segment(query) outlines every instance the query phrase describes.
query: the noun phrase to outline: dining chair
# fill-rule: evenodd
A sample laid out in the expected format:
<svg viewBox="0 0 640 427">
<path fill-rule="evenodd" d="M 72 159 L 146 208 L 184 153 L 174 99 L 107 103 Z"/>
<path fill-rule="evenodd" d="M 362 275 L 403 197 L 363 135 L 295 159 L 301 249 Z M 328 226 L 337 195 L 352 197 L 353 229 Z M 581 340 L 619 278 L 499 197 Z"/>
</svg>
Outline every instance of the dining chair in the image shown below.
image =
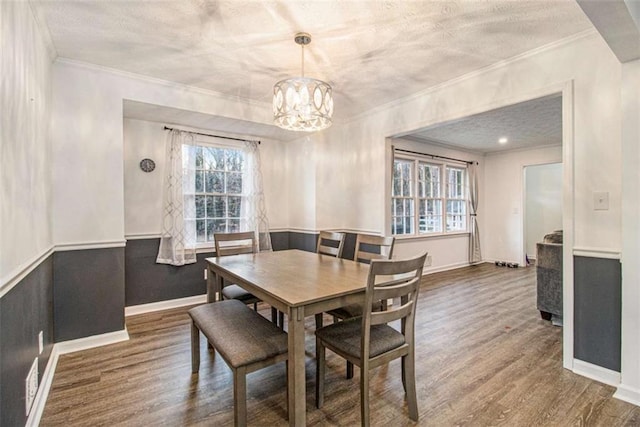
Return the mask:
<svg viewBox="0 0 640 427">
<path fill-rule="evenodd" d="M 320 231 L 316 247 L 316 253 L 324 255 L 327 255 L 339 258 L 342 256 L 346 234 L 342 232 Z M 284 314 L 279 311 L 279 323 L 282 328 L 284 324 Z M 322 313 L 320 313 L 315 315 L 316 326 L 319 321 L 321 326 L 322 322 Z"/>
<path fill-rule="evenodd" d="M 387 260 L 392 258 L 395 241 L 395 237 L 388 237 L 372 235 L 359 234 L 357 235 L 353 261 L 368 263 L 375 259 L 383 259 Z M 361 316 L 362 314 L 362 308 L 358 303 L 350 305 L 329 311 L 328 314 L 332 315 L 335 322 L 339 319 L 344 319 Z M 323 321 L 322 315 L 316 317 L 316 328 L 322 327 Z"/>
<path fill-rule="evenodd" d="M 390 237 L 362 234 L 357 235 L 353 261 L 362 262 L 369 264 L 373 260 L 388 260 L 392 258 L 395 241 L 395 237 Z M 353 304 L 328 311 L 327 313 L 333 317 L 334 322 L 351 318 L 362 316 L 363 309 L 361 304 Z M 347 360 L 346 367 L 346 378 L 353 378 L 353 365 Z M 321 314 L 319 318 L 316 315 L 316 329 L 322 327 L 323 320 Z M 387 302 L 386 301 L 374 301 L 374 307 L 386 307 Z"/>
<path fill-rule="evenodd" d="M 321 408 L 324 402 L 324 379 L 326 367 L 326 348 L 360 367 L 361 422 L 362 426 L 369 426 L 369 370 L 388 363 L 397 358 L 402 358 L 402 381 L 407 400 L 410 420 L 418 421 L 418 415 L 415 379 L 415 312 L 423 268 L 427 253 L 415 258 L 404 260 L 372 260 L 369 272 L 363 306 L 366 308 L 361 318 L 354 318 L 332 324 L 316 330 L 316 407 Z M 373 301 L 385 300 L 389 298 L 399 298 L 401 304 L 389 306 L 381 311 L 373 311 Z M 387 324 L 400 319 L 401 326 L 400 332 Z"/>
<path fill-rule="evenodd" d="M 230 233 L 214 233 L 214 240 L 216 256 L 224 256 L 244 254 L 257 252 L 256 236 L 254 232 L 232 232 Z M 257 303 L 262 301 L 246 290 L 235 284 L 229 284 L 223 286 L 221 291 L 222 299 L 231 299 L 238 300 L 248 305 L 253 305 L 254 310 L 257 311 Z M 271 312 L 271 319 L 273 323 L 277 323 L 277 310 L 272 307 Z"/>
<path fill-rule="evenodd" d="M 329 255 L 336 257 L 341 257 L 343 251 L 345 239 L 345 233 L 340 232 L 320 231 L 317 244 L 316 252 L 320 254 Z"/>
</svg>

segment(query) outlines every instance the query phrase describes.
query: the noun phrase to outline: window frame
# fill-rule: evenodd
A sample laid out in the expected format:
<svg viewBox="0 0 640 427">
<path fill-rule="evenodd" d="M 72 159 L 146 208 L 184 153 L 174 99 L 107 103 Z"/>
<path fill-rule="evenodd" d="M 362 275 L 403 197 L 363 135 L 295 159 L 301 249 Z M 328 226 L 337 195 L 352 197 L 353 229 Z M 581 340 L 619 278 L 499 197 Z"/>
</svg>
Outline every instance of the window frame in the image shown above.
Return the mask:
<svg viewBox="0 0 640 427">
<path fill-rule="evenodd" d="M 393 158 L 390 187 L 390 231 L 393 236 L 400 239 L 446 236 L 469 234 L 470 214 L 470 207 L 468 181 L 468 166 L 462 162 L 450 161 L 396 153 Z M 399 197 L 394 195 L 395 176 L 394 175 L 395 165 L 397 160 L 411 163 L 412 193 L 410 197 L 414 200 L 413 228 L 411 233 L 395 234 L 395 220 L 397 216 L 394 212 L 395 202 Z M 440 202 L 440 231 L 421 231 L 420 224 L 420 216 L 421 204 L 429 199 Z M 421 184 L 426 181 L 419 179 L 419 169 L 421 165 L 431 165 L 439 168 L 439 197 L 429 197 L 421 195 Z M 451 216 L 447 209 L 447 202 L 464 200 L 464 230 L 456 229 L 448 231 L 448 221 Z M 461 170 L 462 174 L 463 198 L 450 197 L 448 174 L 450 169 Z M 425 215 L 427 210 L 425 204 Z"/>
<path fill-rule="evenodd" d="M 225 150 L 233 150 L 242 152 L 244 157 L 243 166 L 239 172 L 244 179 L 245 175 L 249 172 L 244 169 L 247 165 L 247 158 L 248 150 L 243 146 L 235 145 L 230 143 L 205 141 L 201 139 L 197 139 L 191 144 L 183 144 L 183 146 L 190 146 L 206 148 L 213 148 Z M 216 197 L 214 196 L 236 197 L 240 197 L 240 216 L 238 219 L 241 225 L 243 223 L 242 210 L 242 203 L 247 197 L 242 188 L 240 193 L 221 193 L 204 191 L 200 192 L 196 191 L 196 184 L 194 181 L 194 187 L 191 194 L 183 191 L 183 200 L 189 195 L 198 196 L 205 196 L 205 221 L 210 219 L 206 213 L 206 196 Z M 193 237 L 195 244 L 196 252 L 208 252 L 216 246 L 214 240 L 207 240 L 207 231 L 205 227 L 205 241 L 198 241 L 197 228 L 197 221 L 198 219 L 195 204 L 194 207 L 195 218 L 188 218 L 185 211 L 184 216 L 184 221 L 194 221 L 193 229 L 195 233 Z M 194 173 L 207 170 L 194 166 Z M 206 179 L 203 177 L 203 190 L 206 190 Z M 188 173 L 188 170 L 183 167 L 183 173 Z M 227 214 L 224 218 L 228 220 L 230 218 Z M 225 170 L 225 175 L 231 171 Z M 228 203 L 226 209 L 228 215 Z M 182 202 L 186 204 L 186 199 Z"/>
</svg>

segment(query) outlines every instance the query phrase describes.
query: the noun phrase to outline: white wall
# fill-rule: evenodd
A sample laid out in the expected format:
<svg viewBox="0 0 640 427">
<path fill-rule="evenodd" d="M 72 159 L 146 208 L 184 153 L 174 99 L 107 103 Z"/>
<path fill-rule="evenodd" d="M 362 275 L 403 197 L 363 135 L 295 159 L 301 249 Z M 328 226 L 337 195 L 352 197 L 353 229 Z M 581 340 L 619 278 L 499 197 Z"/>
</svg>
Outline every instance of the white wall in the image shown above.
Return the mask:
<svg viewBox="0 0 640 427">
<path fill-rule="evenodd" d="M 619 249 L 621 244 L 621 219 L 620 84 L 620 64 L 603 40 L 594 32 L 564 43 L 531 52 L 515 59 L 447 83 L 378 109 L 343 125 L 337 125 L 326 132 L 309 137 L 319 146 L 329 147 L 334 159 L 348 167 L 334 168 L 319 166 L 317 170 L 318 182 L 329 182 L 351 190 L 345 195 L 337 191 L 322 201 L 323 205 L 337 207 L 330 212 L 318 210 L 317 224 L 331 223 L 329 215 L 342 216 L 345 227 L 351 229 L 371 229 L 381 232 L 385 230 L 386 200 L 384 193 L 388 182 L 388 170 L 385 137 L 405 133 L 430 125 L 561 91 L 567 84 L 573 87 L 574 98 L 570 100 L 573 110 L 574 171 L 575 181 L 572 189 L 575 223 L 574 245 L 582 247 Z M 522 252 L 523 243 L 512 240 L 513 232 L 522 236 L 522 199 L 503 200 L 486 200 L 479 209 L 492 209 L 483 213 L 485 219 L 493 218 L 481 230 L 485 258 L 522 262 L 517 255 Z M 593 191 L 609 191 L 610 207 L 609 211 L 593 211 Z M 505 186 L 506 179 L 490 173 L 489 158 L 485 167 L 485 188 L 498 195 L 498 190 L 491 187 L 493 181 Z M 492 214 L 496 206 L 502 205 L 510 212 L 502 224 Z M 539 159 L 534 162 L 562 161 L 559 148 L 554 158 Z M 520 169 L 519 176 L 521 194 L 522 173 Z M 513 208 L 518 208 L 518 213 L 513 215 Z"/>
<path fill-rule="evenodd" d="M 227 97 L 166 82 L 67 61 L 57 60 L 53 68 L 53 96 L 52 129 L 53 157 L 53 239 L 56 244 L 83 245 L 106 245 L 123 244 L 125 231 L 124 186 L 123 100 L 127 99 L 213 115 L 264 123 L 271 123 L 271 108 L 267 105 L 249 102 L 233 97 Z"/>
<path fill-rule="evenodd" d="M 124 196 L 125 232 L 126 237 L 148 237 L 161 234 L 163 187 L 166 159 L 166 132 L 162 123 L 125 118 L 124 123 Z M 288 191 L 281 191 L 287 186 L 286 169 L 286 145 L 280 141 L 263 140 L 258 148 L 260 152 L 267 212 L 271 228 L 286 228 L 288 223 Z M 138 165 L 143 158 L 151 158 L 156 163 L 156 169 L 150 173 L 143 172 Z M 230 135 L 221 133 L 214 130 L 198 129 L 198 130 L 181 125 L 181 129 L 215 133 L 224 136 L 245 137 L 245 135 Z M 206 141 L 211 138 L 199 137 Z"/>
<path fill-rule="evenodd" d="M 562 222 L 563 172 L 561 163 L 548 164 L 525 167 L 525 210 L 524 214 L 525 228 L 525 241 L 526 255 L 530 258 L 536 258 L 536 243 L 541 242 L 544 236 L 553 231 L 562 229 Z"/>
<path fill-rule="evenodd" d="M 165 141 L 166 133 L 163 129 L 164 125 L 153 122 L 130 119 L 124 119 L 124 202 L 125 224 L 125 236 L 134 237 L 157 236 L 161 233 L 163 192 L 163 181 L 166 160 Z M 155 162 L 156 166 L 155 170 L 149 173 L 143 172 L 138 165 L 143 158 L 150 158 Z"/>
<path fill-rule="evenodd" d="M 622 276 L 622 326 L 621 379 L 622 385 L 615 395 L 640 406 L 640 267 L 638 261 L 640 257 L 640 171 L 640 157 L 640 59 L 623 65 L 623 84 L 622 89 L 623 121 L 622 133 L 623 147 L 623 214 L 622 219 L 623 227 Z"/>
<path fill-rule="evenodd" d="M 0 290 L 31 261 L 47 252 L 52 247 L 51 216 L 51 151 L 48 133 L 51 107 L 51 65 L 54 53 L 37 23 L 28 2 L 4 2 L 0 3 L 1 31 L 1 65 L 0 74 L 2 78 L 1 102 L 0 179 L 1 184 L 0 205 Z"/>
<path fill-rule="evenodd" d="M 316 217 L 316 146 L 310 140 L 307 135 L 297 140 L 288 143 L 286 149 L 286 182 L 279 191 L 287 191 L 289 195 L 288 228 L 293 230 L 306 231 L 313 231 L 317 230 Z"/>
<path fill-rule="evenodd" d="M 523 263 L 524 249 L 524 171 L 525 166 L 558 162 L 562 160 L 562 147 L 546 147 L 532 150 L 520 150 L 486 156 L 485 162 L 485 186 L 487 190 L 484 198 L 486 207 L 485 212 L 483 241 L 484 245 L 483 252 L 484 259 Z"/>
</svg>

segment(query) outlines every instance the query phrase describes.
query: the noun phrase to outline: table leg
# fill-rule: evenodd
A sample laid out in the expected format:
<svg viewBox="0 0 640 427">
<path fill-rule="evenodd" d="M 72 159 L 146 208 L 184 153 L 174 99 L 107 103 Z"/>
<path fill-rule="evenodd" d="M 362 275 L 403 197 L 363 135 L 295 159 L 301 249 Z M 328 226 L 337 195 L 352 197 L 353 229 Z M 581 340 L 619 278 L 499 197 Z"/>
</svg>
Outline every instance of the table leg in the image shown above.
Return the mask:
<svg viewBox="0 0 640 427">
<path fill-rule="evenodd" d="M 288 339 L 289 361 L 288 390 L 289 408 L 289 426 L 305 426 L 306 422 L 306 400 L 305 393 L 306 389 L 305 370 L 305 351 L 304 308 L 289 308 Z"/>
<path fill-rule="evenodd" d="M 222 277 L 217 274 L 208 266 L 207 283 L 207 303 L 217 302 L 222 288 Z"/>
</svg>

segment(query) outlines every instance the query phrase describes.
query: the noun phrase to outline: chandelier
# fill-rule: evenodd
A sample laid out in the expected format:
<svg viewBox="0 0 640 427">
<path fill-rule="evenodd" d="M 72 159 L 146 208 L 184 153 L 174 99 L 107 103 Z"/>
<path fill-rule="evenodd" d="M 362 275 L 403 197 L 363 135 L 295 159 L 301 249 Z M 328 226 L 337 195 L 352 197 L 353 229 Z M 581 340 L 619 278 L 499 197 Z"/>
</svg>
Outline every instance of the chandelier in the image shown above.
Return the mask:
<svg viewBox="0 0 640 427">
<path fill-rule="evenodd" d="M 302 77 L 294 77 L 277 82 L 274 86 L 273 103 L 274 123 L 281 128 L 296 131 L 316 131 L 328 128 L 332 123 L 333 108 L 332 89 L 328 83 L 316 79 L 304 77 L 304 46 L 311 42 L 311 36 L 307 33 L 299 33 L 295 35 L 294 41 L 302 47 Z"/>
</svg>

